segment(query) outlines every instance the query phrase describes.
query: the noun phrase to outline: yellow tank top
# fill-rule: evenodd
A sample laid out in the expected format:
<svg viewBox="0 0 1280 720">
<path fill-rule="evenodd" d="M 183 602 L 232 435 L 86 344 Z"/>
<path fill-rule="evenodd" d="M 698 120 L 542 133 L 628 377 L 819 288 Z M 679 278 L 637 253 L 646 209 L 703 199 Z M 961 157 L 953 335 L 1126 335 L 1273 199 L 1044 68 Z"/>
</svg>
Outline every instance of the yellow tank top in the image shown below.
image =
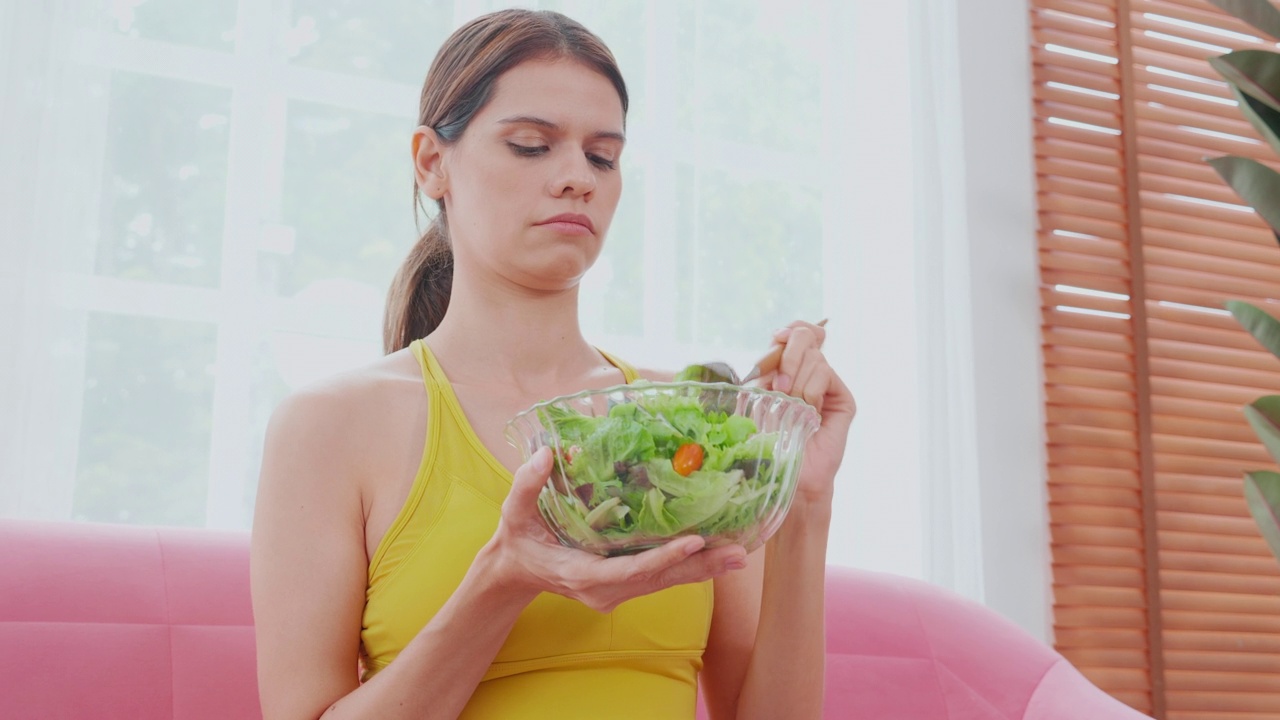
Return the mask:
<svg viewBox="0 0 1280 720">
<path fill-rule="evenodd" d="M 574 600 L 543 592 L 523 611 L 460 717 L 467 719 L 538 719 L 611 718 L 615 719 L 694 718 L 696 689 L 712 613 L 712 582 L 697 584 L 679 586 L 623 603 L 609 614 L 599 613 Z M 511 474 L 480 441 L 467 420 L 448 381 L 426 344 L 419 339 L 410 346 L 421 365 L 428 398 L 427 435 L 423 457 L 407 500 L 371 558 L 361 637 L 366 680 L 388 665 L 454 593 L 477 553 L 497 528 L 500 508 L 510 488 Z M 606 354 L 606 358 L 623 372 L 628 384 L 638 377 L 633 367 Z"/>
</svg>

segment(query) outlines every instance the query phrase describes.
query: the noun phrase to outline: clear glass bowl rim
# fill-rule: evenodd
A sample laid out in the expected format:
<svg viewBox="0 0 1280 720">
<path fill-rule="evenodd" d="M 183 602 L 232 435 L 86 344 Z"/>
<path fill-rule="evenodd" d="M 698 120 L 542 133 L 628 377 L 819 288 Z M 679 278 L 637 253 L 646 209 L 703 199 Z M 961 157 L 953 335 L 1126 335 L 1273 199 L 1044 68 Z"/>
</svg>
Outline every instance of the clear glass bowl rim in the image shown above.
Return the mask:
<svg viewBox="0 0 1280 720">
<path fill-rule="evenodd" d="M 614 385 L 598 389 L 589 389 L 541 401 L 516 414 L 507 424 L 509 430 L 513 430 L 519 422 L 541 409 L 554 405 L 593 396 L 621 392 L 652 389 L 665 390 L 696 388 L 707 390 L 728 390 L 775 398 L 789 404 L 799 406 L 803 412 L 810 415 L 809 420 L 821 423 L 816 408 L 801 398 L 777 391 L 757 387 L 737 385 L 722 382 L 712 383 L 693 381 L 676 381 L 662 382 L 642 381 Z M 513 438 L 508 437 L 509 442 L 516 444 Z"/>
</svg>

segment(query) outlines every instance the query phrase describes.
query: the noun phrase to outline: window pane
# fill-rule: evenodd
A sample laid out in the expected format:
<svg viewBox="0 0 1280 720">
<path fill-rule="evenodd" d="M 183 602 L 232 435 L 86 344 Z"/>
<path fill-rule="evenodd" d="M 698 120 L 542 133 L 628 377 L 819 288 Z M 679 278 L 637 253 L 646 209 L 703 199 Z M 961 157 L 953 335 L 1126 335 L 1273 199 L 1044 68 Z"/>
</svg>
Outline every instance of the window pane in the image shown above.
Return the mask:
<svg viewBox="0 0 1280 720">
<path fill-rule="evenodd" d="M 263 254 L 260 259 L 268 285 L 281 295 L 292 296 L 316 281 L 339 278 L 360 282 L 384 294 L 394 272 L 418 236 L 414 227 L 412 198 L 413 186 L 410 138 L 412 120 L 336 108 L 313 103 L 295 102 L 289 103 L 282 204 L 283 223 L 292 228 L 296 240 L 286 254 Z"/>
<path fill-rule="evenodd" d="M 692 309 L 691 339 L 699 343 L 745 347 L 759 346 L 773 330 L 797 318 L 817 322 L 823 307 L 821 192 L 777 181 L 740 181 L 724 171 L 705 169 L 697 177 L 696 238 L 681 237 L 680 247 L 694 247 L 690 280 L 682 283 L 687 301 L 681 305 Z"/>
<path fill-rule="evenodd" d="M 294 63 L 313 68 L 407 83 L 417 86 L 422 84 L 435 53 L 453 28 L 454 0 L 401 0 L 372 3 L 349 0 L 294 0 L 289 29 L 283 38 L 284 52 Z"/>
<path fill-rule="evenodd" d="M 644 217 L 644 170 L 634 162 L 628 163 L 625 152 L 621 164 L 624 178 L 624 190 L 607 236 L 601 259 L 589 273 L 605 273 L 597 282 L 604 287 L 602 305 L 602 329 L 605 333 L 620 335 L 640 335 L 643 331 L 643 263 L 645 228 Z"/>
<path fill-rule="evenodd" d="M 738 0 L 709 0 L 682 5 L 678 51 L 678 68 L 691 68 L 688 81 L 680 83 L 679 122 L 682 128 L 715 138 L 759 145 L 779 150 L 810 153 L 818 151 L 821 134 L 821 23 L 812 3 L 782 4 L 743 3 Z"/>
<path fill-rule="evenodd" d="M 75 519 L 144 524 L 203 525 L 208 471 L 216 332 L 211 324 L 90 313 L 87 334 L 84 396 L 74 499 Z"/>
<path fill-rule="evenodd" d="M 225 51 L 234 51 L 237 17 L 237 0 L 115 0 L 109 4 L 111 21 L 114 30 L 125 35 Z"/>
<path fill-rule="evenodd" d="M 106 155 L 102 191 L 102 228 L 97 250 L 96 273 L 135 280 L 207 286 L 218 285 L 227 170 L 227 142 L 230 95 L 226 89 L 126 72 L 114 72 L 111 81 Z"/>
</svg>

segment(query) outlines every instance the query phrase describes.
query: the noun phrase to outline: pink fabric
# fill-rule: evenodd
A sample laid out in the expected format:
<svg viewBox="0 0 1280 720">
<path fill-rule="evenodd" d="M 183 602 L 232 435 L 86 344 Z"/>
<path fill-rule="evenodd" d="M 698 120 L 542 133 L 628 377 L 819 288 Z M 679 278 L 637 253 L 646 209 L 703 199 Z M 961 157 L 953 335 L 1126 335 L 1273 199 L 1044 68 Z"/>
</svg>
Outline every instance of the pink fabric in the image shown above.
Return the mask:
<svg viewBox="0 0 1280 720">
<path fill-rule="evenodd" d="M 0 703 L 4 717 L 21 718 L 131 720 L 259 718 L 251 606 L 248 591 L 248 535 L 241 533 L 70 523 L 40 523 L 0 520 L 0 641 L 7 651 L 0 656 Z"/>
<path fill-rule="evenodd" d="M 5 717 L 125 720 L 259 718 L 248 572 L 247 533 L 0 520 L 0 642 L 9 651 L 0 656 L 0 702 Z M 826 718 L 907 718 L 913 720 L 1053 720 L 1088 717 L 1092 720 L 1125 720 L 1144 717 L 1098 691 L 1058 654 L 991 611 L 922 582 L 832 566 L 828 571 Z"/>
</svg>

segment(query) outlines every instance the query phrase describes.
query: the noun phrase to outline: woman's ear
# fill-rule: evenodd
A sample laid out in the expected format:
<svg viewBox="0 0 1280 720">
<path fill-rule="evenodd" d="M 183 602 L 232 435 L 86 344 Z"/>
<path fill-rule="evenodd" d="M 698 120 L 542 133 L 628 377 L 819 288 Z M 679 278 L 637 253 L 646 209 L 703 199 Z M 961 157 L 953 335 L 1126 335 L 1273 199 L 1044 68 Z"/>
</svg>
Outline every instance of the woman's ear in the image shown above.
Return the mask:
<svg viewBox="0 0 1280 720">
<path fill-rule="evenodd" d="M 444 146 L 435 130 L 426 126 L 419 126 L 414 131 L 412 138 L 412 149 L 414 161 L 416 182 L 421 191 L 433 200 L 441 200 L 447 191 L 447 177 L 443 164 L 443 156 Z"/>
</svg>

